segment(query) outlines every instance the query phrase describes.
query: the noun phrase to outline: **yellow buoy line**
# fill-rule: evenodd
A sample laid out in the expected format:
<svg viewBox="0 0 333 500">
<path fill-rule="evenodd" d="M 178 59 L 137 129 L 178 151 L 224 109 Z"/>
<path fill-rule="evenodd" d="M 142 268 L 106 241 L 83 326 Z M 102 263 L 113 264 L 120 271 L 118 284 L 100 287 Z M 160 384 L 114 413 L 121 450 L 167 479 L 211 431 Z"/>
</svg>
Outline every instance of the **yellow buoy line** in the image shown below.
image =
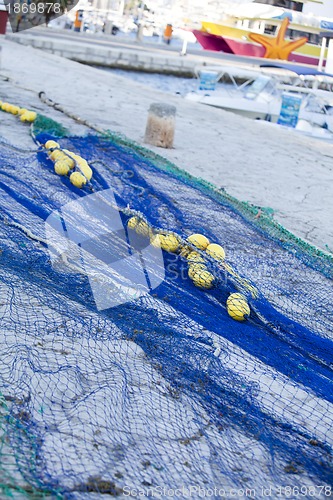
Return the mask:
<svg viewBox="0 0 333 500">
<path fill-rule="evenodd" d="M 87 161 L 79 155 L 66 149 L 62 149 L 56 141 L 49 140 L 45 143 L 44 147 L 49 157 L 54 163 L 54 170 L 57 175 L 64 176 L 69 176 L 70 181 L 75 187 L 81 188 L 91 180 L 92 176 L 92 170 Z"/>
<path fill-rule="evenodd" d="M 37 117 L 37 113 L 33 111 L 29 110 L 25 108 L 21 108 L 18 106 L 5 102 L 0 101 L 0 109 L 5 112 L 15 115 L 19 116 L 20 120 L 23 122 L 31 123 L 35 121 Z"/>
<path fill-rule="evenodd" d="M 230 274 L 238 285 L 242 289 L 254 299 L 258 297 L 258 290 L 238 274 L 230 265 L 225 262 L 225 249 L 217 243 L 211 243 L 207 237 L 201 234 L 193 234 L 186 239 L 171 231 L 157 230 L 152 228 L 142 214 L 129 208 L 122 210 L 117 207 L 117 209 L 130 216 L 126 226 L 137 233 L 150 239 L 151 245 L 170 253 L 176 253 L 185 258 L 188 266 L 188 276 L 196 287 L 205 290 L 211 289 L 217 284 L 217 279 L 207 266 L 208 261 L 212 262 L 220 268 Z M 82 188 L 91 180 L 93 172 L 87 161 L 79 155 L 66 149 L 61 149 L 59 142 L 49 140 L 42 146 L 54 164 L 54 170 L 57 175 L 68 176 L 71 183 L 78 188 Z M 246 296 L 242 293 L 231 293 L 228 298 L 226 304 L 227 311 L 231 318 L 238 321 L 244 321 L 250 314 L 250 308 Z M 0 110 L 19 116 L 21 121 L 31 123 L 37 119 L 37 113 L 6 102 L 0 101 Z"/>
<path fill-rule="evenodd" d="M 45 143 L 44 147 L 49 157 L 54 163 L 54 169 L 56 174 L 63 176 L 69 175 L 70 181 L 76 187 L 81 188 L 91 180 L 92 176 L 92 170 L 86 160 L 73 152 L 61 148 L 59 144 L 56 141 L 50 140 Z M 10 103 L 0 101 L 0 109 L 5 112 L 19 116 L 22 122 L 33 123 L 37 117 L 37 113 Z"/>
<path fill-rule="evenodd" d="M 150 239 L 150 243 L 155 247 L 160 248 L 169 253 L 176 253 L 186 259 L 188 267 L 188 276 L 196 287 L 207 290 L 213 288 L 217 281 L 213 273 L 208 269 L 207 265 L 208 261 L 212 262 L 223 270 L 227 271 L 242 288 L 254 298 L 258 297 L 258 290 L 246 280 L 240 277 L 232 267 L 224 262 L 225 258 L 225 251 L 223 247 L 216 243 L 211 243 L 206 236 L 199 234 L 192 234 L 186 239 L 182 238 L 174 232 L 169 232 L 161 230 L 155 231 L 143 218 L 136 216 L 131 216 L 127 223 L 127 227 L 137 233 Z M 232 293 L 228 298 L 226 304 L 227 312 L 234 320 L 243 321 L 250 315 L 250 308 L 246 296 L 242 293 Z"/>
</svg>

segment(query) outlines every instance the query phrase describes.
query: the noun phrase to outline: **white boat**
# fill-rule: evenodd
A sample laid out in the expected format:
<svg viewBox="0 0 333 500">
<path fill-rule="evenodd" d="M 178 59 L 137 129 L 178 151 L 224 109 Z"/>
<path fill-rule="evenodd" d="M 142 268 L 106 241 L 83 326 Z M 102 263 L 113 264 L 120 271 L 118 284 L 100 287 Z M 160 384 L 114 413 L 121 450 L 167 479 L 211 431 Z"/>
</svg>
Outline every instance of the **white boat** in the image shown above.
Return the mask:
<svg viewBox="0 0 333 500">
<path fill-rule="evenodd" d="M 283 123 L 283 113 L 288 113 L 285 108 L 287 103 L 294 102 L 296 107 L 299 101 L 299 109 L 293 111 L 297 119 L 292 126 L 296 126 L 297 121 L 307 122 L 312 126 L 324 128 L 333 133 L 333 75 L 328 75 L 312 68 L 280 64 L 266 65 L 258 67 L 237 68 L 229 67 L 207 67 L 197 68 L 196 72 L 200 83 L 198 90 L 186 95 L 187 99 L 233 112 L 254 119 L 266 120 L 275 123 Z M 227 75 L 234 85 L 214 89 L 214 76 L 216 82 Z M 239 79 L 243 80 L 243 84 L 237 85 Z"/>
</svg>

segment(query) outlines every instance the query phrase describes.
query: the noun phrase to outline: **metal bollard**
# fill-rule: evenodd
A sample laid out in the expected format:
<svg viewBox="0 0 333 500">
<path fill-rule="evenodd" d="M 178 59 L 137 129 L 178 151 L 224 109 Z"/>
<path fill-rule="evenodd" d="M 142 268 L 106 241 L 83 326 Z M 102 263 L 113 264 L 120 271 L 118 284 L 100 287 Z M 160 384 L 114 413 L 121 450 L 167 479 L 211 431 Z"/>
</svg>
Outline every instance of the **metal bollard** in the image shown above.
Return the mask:
<svg viewBox="0 0 333 500">
<path fill-rule="evenodd" d="M 172 148 L 173 144 L 175 128 L 175 123 L 176 107 L 165 103 L 155 103 L 150 106 L 148 116 L 144 141 L 152 145 L 164 148 Z"/>
</svg>

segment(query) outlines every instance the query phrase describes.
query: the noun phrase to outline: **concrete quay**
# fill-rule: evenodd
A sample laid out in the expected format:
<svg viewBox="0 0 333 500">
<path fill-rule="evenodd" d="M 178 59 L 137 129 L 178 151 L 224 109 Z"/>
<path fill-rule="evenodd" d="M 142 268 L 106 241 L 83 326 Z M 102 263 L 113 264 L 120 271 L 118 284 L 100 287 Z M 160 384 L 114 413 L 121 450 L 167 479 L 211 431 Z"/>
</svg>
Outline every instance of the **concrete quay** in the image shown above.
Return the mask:
<svg viewBox="0 0 333 500">
<path fill-rule="evenodd" d="M 171 47 L 156 43 L 148 42 L 140 43 L 116 36 L 98 35 L 83 33 L 75 33 L 68 30 L 53 30 L 40 27 L 19 33 L 10 33 L 6 35 L 7 39 L 22 45 L 29 46 L 88 65 L 164 74 L 186 77 L 194 77 L 196 66 L 224 66 L 229 68 L 237 66 L 237 74 L 235 78 L 241 81 L 248 78 L 248 67 L 257 68 L 261 61 L 254 59 L 249 62 L 248 58 L 239 57 L 222 53 L 203 51 L 192 43 L 186 56 L 180 55 L 181 43 L 178 39 Z M 241 74 L 244 66 L 244 75 Z"/>
<path fill-rule="evenodd" d="M 182 56 L 173 52 L 157 53 L 153 51 L 142 50 L 139 44 L 136 48 L 130 48 L 114 46 L 110 42 L 108 45 L 92 44 L 79 42 L 64 40 L 58 38 L 39 36 L 24 33 L 6 34 L 6 38 L 17 43 L 30 46 L 78 62 L 90 65 L 95 65 L 114 68 L 158 73 L 171 74 L 187 77 L 193 77 L 195 67 L 199 64 L 205 64 L 205 57 L 199 60 Z"/>
</svg>

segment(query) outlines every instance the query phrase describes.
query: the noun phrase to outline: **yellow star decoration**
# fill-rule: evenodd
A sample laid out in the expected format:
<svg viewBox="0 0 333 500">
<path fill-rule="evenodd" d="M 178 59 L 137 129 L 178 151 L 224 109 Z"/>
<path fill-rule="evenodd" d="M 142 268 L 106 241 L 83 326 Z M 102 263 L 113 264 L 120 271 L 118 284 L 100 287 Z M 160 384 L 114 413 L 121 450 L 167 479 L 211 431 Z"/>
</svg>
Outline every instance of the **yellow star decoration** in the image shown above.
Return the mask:
<svg viewBox="0 0 333 500">
<path fill-rule="evenodd" d="M 281 24 L 280 28 L 276 37 L 274 38 L 260 34 L 253 33 L 249 34 L 250 39 L 261 44 L 266 50 L 264 58 L 287 60 L 290 53 L 297 49 L 299 47 L 303 45 L 308 41 L 307 37 L 302 37 L 298 39 L 293 41 L 289 41 L 285 40 L 286 31 L 289 24 L 289 19 L 285 18 Z"/>
</svg>

